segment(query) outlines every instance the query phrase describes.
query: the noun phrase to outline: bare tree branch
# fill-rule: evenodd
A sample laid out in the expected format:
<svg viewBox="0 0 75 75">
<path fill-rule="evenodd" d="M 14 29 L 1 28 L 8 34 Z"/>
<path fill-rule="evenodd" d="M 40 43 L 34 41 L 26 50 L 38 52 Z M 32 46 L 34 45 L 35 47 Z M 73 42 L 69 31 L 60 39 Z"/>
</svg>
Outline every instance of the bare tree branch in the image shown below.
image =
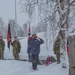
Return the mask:
<svg viewBox="0 0 75 75">
<path fill-rule="evenodd" d="M 72 4 L 75 3 L 75 0 L 73 0 L 70 4 L 70 5 L 74 5 Z"/>
</svg>

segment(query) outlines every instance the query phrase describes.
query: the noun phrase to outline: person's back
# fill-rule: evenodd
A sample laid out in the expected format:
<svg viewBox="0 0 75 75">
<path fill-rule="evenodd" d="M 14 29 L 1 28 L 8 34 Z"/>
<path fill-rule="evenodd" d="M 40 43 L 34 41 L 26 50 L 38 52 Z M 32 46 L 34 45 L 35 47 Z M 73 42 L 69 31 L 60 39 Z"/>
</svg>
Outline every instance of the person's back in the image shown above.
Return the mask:
<svg viewBox="0 0 75 75">
<path fill-rule="evenodd" d="M 21 49 L 21 45 L 18 39 L 16 38 L 18 37 L 14 37 L 14 41 L 11 43 L 13 47 L 13 54 L 15 59 L 18 60 L 19 58 L 19 54 Z"/>
<path fill-rule="evenodd" d="M 53 47 L 54 53 L 56 53 L 56 51 L 60 51 L 60 41 L 58 40 L 56 40 Z"/>
<path fill-rule="evenodd" d="M 57 60 L 57 64 L 60 63 L 60 41 L 61 40 L 57 39 L 54 44 L 54 48 L 53 48 L 55 55 L 56 53 Z"/>
<path fill-rule="evenodd" d="M 13 49 L 15 49 L 17 51 L 21 50 L 20 49 L 20 42 L 18 40 L 14 40 L 12 44 L 13 44 Z"/>
</svg>

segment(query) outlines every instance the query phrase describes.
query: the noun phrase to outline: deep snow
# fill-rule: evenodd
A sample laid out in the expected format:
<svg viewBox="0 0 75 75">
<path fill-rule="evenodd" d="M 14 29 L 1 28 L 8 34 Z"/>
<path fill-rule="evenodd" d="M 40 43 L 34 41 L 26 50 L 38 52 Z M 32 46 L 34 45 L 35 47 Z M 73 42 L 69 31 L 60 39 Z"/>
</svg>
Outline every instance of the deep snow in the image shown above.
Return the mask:
<svg viewBox="0 0 75 75">
<path fill-rule="evenodd" d="M 59 65 L 58 63 L 58 65 L 55 63 L 51 64 L 48 66 L 42 65 L 38 65 L 38 70 L 37 71 L 33 71 L 31 67 L 32 64 L 28 62 L 23 61 L 11 60 L 13 61 L 9 60 L 0 60 L 0 75 L 42 75 L 40 74 L 47 75 L 70 75 L 68 73 L 68 69 L 66 68 L 62 68 L 60 63 Z"/>
</svg>

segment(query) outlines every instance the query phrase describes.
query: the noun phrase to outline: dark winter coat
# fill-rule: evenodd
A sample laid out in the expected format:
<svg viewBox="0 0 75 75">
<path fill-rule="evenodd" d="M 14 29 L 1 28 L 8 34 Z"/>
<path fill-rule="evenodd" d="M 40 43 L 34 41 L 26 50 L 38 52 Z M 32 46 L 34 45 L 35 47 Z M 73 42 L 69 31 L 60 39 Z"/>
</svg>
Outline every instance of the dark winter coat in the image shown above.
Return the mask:
<svg viewBox="0 0 75 75">
<path fill-rule="evenodd" d="M 44 43 L 44 42 L 40 37 L 39 40 L 35 38 L 32 38 L 29 45 L 30 49 L 30 53 L 35 55 L 40 53 L 40 45 Z"/>
<path fill-rule="evenodd" d="M 32 36 L 28 41 L 28 44 L 27 53 L 30 54 L 30 48 L 31 50 L 30 45 L 30 41 L 32 40 Z"/>
</svg>

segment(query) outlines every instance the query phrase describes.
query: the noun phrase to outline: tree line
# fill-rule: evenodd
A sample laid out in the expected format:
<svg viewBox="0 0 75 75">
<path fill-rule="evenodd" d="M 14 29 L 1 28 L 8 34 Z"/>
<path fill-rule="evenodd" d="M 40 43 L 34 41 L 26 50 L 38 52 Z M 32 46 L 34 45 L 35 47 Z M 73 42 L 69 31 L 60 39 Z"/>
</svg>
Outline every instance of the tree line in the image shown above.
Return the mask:
<svg viewBox="0 0 75 75">
<path fill-rule="evenodd" d="M 19 26 L 19 24 L 17 24 L 17 29 L 16 29 L 15 20 L 12 20 L 12 19 L 8 22 L 10 23 L 11 35 L 12 39 L 16 34 L 16 30 L 17 30 L 17 36 L 19 37 L 23 37 L 24 36 L 24 32 L 22 27 Z M 8 25 L 9 24 L 5 24 L 1 16 L 0 19 L 0 34 L 3 38 L 7 38 Z"/>
</svg>

